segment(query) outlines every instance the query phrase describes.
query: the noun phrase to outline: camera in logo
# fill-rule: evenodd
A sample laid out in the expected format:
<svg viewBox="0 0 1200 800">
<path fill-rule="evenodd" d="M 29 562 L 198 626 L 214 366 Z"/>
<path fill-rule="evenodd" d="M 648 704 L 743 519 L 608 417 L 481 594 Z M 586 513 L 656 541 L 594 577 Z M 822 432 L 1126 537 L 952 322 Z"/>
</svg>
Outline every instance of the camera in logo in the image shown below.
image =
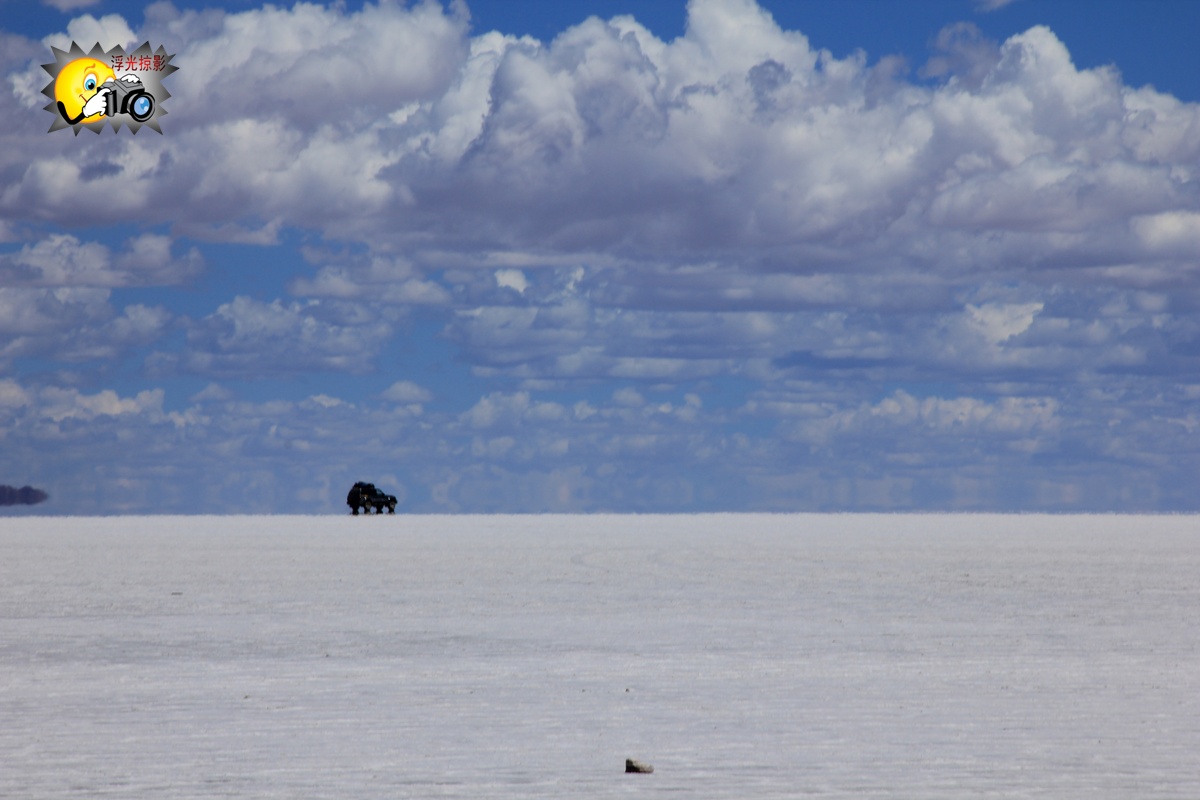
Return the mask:
<svg viewBox="0 0 1200 800">
<path fill-rule="evenodd" d="M 110 79 L 105 81 L 102 87 L 110 90 L 105 98 L 106 116 L 113 117 L 118 113 L 126 114 L 139 123 L 147 121 L 153 116 L 155 109 L 155 99 L 153 94 L 146 90 L 140 80 Z"/>
</svg>

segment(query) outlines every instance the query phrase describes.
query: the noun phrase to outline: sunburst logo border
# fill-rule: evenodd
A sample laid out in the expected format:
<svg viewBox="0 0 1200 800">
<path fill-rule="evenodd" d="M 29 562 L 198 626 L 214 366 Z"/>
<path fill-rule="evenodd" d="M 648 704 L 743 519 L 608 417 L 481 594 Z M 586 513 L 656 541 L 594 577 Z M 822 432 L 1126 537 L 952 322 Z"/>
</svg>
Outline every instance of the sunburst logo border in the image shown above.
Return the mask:
<svg viewBox="0 0 1200 800">
<path fill-rule="evenodd" d="M 41 92 L 51 100 L 43 109 L 55 116 L 48 133 L 71 127 L 77 137 L 81 129 L 86 129 L 98 134 L 107 126 L 118 132 L 124 124 L 134 135 L 144 125 L 162 134 L 158 119 L 167 114 L 164 103 L 171 96 L 163 84 L 164 79 L 179 69 L 170 63 L 174 56 L 168 54 L 162 45 L 153 51 L 148 40 L 128 54 L 120 44 L 106 51 L 97 42 L 87 53 L 73 40 L 70 49 L 66 51 L 51 46 L 55 61 L 41 66 L 52 78 Z M 55 93 L 55 84 L 61 69 L 79 58 L 92 58 L 112 64 L 115 56 L 119 56 L 122 60 L 145 57 L 158 58 L 161 68 L 157 70 L 147 70 L 133 71 L 142 82 L 145 88 L 154 96 L 155 104 L 153 113 L 149 119 L 139 122 L 131 118 L 127 121 L 119 117 L 104 117 L 97 121 L 72 123 L 64 119 L 58 109 Z M 121 71 L 117 70 L 119 78 Z"/>
</svg>

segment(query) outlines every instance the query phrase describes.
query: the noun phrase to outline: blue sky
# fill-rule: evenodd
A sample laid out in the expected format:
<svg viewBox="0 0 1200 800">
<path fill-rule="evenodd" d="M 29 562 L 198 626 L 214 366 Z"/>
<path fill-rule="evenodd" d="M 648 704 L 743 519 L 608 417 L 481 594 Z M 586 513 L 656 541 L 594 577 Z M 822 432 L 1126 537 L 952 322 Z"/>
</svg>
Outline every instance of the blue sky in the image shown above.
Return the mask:
<svg viewBox="0 0 1200 800">
<path fill-rule="evenodd" d="M 1200 64 L 1188 36 L 1200 28 L 1200 3 L 1175 1 L 678 2 L 491 0 L 464 3 L 216 4 L 0 0 L 0 111 L 8 120 L 0 150 L 0 483 L 45 488 L 52 500 L 22 513 L 342 513 L 349 484 L 370 479 L 401 497 L 403 510 L 422 512 L 812 510 L 1198 511 L 1200 452 Z M 43 63 L 68 43 L 163 47 L 175 56 L 162 132 L 48 130 Z"/>
</svg>

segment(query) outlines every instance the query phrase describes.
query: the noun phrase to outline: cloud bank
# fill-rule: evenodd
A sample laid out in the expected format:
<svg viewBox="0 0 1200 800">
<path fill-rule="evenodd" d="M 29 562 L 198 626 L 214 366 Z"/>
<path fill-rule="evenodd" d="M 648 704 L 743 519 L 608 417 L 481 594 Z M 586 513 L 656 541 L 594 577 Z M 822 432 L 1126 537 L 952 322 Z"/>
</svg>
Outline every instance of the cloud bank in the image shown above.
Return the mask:
<svg viewBox="0 0 1200 800">
<path fill-rule="evenodd" d="M 914 78 L 894 58 L 834 57 L 748 0 L 691 0 L 685 35 L 662 42 L 631 17 L 585 20 L 547 42 L 471 30 L 465 5 L 369 3 L 360 12 L 305 4 L 232 13 L 152 7 L 138 32 L 118 18 L 77 18 L 67 33 L 178 43 L 165 136 L 46 137 L 36 64 L 15 63 L 0 111 L 22 123 L 0 132 L 0 211 L 9 248 L 0 258 L 0 359 L 43 358 L 67 366 L 137 358 L 153 381 L 186 375 L 214 382 L 199 401 L 110 398 L 97 386 L 56 386 L 47 377 L 12 383 L 3 436 L 32 452 L 56 436 L 99 448 L 105 428 L 146 446 L 110 478 L 141 487 L 176 470 L 203 484 L 232 456 L 242 479 L 211 490 L 222 507 L 253 507 L 242 487 L 271 485 L 268 508 L 288 507 L 288 486 L 301 485 L 307 507 L 321 508 L 360 463 L 389 475 L 422 507 L 468 510 L 763 508 L 1192 508 L 1199 389 L 1200 106 L 1125 85 L 1116 69 L 1079 70 L 1054 32 L 1041 26 L 993 43 L 967 23 L 947 28 Z M 287 297 L 230 296 L 195 314 L 165 304 L 123 303 L 132 287 L 180 287 L 207 269 L 197 242 L 244 242 L 279 248 L 283 231 L 316 237 L 286 275 Z M 419 319 L 432 321 L 470 377 L 473 395 L 448 397 L 385 363 Z M 238 402 L 224 380 L 383 376 L 373 395 L 328 384 L 305 400 Z M 147 229 L 119 246 L 89 240 L 86 230 L 135 221 Z M 92 413 L 87 430 L 62 428 L 87 407 L 127 410 Z M 165 453 L 188 441 L 199 464 L 179 464 Z"/>
</svg>

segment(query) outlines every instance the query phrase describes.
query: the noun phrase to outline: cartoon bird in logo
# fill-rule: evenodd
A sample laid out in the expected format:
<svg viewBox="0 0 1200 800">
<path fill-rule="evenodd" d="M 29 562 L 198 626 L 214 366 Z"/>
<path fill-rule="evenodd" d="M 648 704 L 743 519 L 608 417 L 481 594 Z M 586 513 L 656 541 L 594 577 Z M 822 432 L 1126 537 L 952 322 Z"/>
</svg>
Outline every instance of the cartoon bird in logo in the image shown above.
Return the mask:
<svg viewBox="0 0 1200 800">
<path fill-rule="evenodd" d="M 117 78 L 113 70 L 102 62 L 92 58 L 82 58 L 70 62 L 58 74 L 54 83 L 54 95 L 59 113 L 67 124 L 72 125 L 82 122 L 93 122 L 104 116 L 112 117 L 119 113 L 127 114 L 140 123 L 154 115 L 154 96 L 147 91 L 138 77 L 130 73 Z"/>
</svg>

